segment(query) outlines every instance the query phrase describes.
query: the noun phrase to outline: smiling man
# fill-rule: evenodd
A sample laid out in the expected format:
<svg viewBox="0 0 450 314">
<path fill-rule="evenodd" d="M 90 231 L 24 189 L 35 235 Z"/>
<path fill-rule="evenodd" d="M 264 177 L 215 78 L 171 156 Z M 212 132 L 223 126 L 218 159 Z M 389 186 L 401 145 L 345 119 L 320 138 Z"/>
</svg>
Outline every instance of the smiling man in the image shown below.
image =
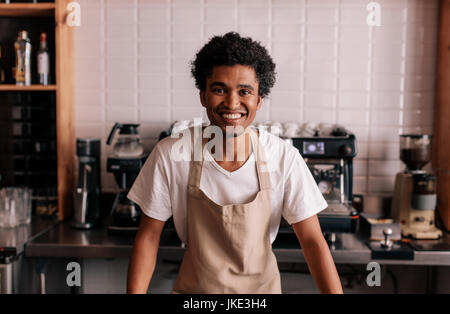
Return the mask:
<svg viewBox="0 0 450 314">
<path fill-rule="evenodd" d="M 293 227 L 312 275 L 320 291 L 324 293 L 342 293 L 342 287 L 328 246 L 323 237 L 316 214 L 328 206 L 297 149 L 270 133 L 251 127 L 257 112 L 262 107 L 262 99 L 267 96 L 275 82 L 275 65 L 264 47 L 250 38 L 244 38 L 236 33 L 228 33 L 223 36 L 213 37 L 197 54 L 192 66 L 192 73 L 199 91 L 200 102 L 206 110 L 210 125 L 219 130 L 224 139 L 222 149 L 217 158 L 217 153 L 206 149 L 200 160 L 191 159 L 182 161 L 171 159 L 172 149 L 178 138 L 166 138 L 156 145 L 127 196 L 138 204 L 144 213 L 135 241 L 129 266 L 127 289 L 128 293 L 145 293 L 154 271 L 161 232 L 165 221 L 173 215 L 176 232 L 187 247 L 173 291 L 177 293 L 281 293 L 281 281 L 276 259 L 271 246 L 276 237 L 282 215 Z M 202 135 L 201 145 L 206 145 L 209 140 Z"/>
</svg>

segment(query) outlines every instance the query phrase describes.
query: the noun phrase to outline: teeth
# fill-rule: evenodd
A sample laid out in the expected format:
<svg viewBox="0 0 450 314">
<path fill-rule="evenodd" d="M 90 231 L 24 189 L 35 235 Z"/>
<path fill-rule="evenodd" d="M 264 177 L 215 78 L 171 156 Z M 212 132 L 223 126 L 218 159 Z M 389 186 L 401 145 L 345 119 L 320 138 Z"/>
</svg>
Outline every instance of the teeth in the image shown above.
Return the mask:
<svg viewBox="0 0 450 314">
<path fill-rule="evenodd" d="M 223 114 L 222 116 L 227 119 L 239 119 L 241 116 L 241 114 Z"/>
</svg>

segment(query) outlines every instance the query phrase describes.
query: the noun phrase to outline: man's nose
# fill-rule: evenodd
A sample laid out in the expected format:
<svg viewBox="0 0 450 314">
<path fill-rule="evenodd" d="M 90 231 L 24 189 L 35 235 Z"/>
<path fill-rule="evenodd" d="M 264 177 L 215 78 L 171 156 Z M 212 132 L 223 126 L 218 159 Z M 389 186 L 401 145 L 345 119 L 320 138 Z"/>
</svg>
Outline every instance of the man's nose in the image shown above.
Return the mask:
<svg viewBox="0 0 450 314">
<path fill-rule="evenodd" d="M 237 94 L 233 92 L 229 92 L 231 93 L 228 93 L 228 96 L 225 101 L 225 105 L 227 108 L 232 109 L 239 108 L 240 104 L 240 102 L 239 98 Z"/>
</svg>

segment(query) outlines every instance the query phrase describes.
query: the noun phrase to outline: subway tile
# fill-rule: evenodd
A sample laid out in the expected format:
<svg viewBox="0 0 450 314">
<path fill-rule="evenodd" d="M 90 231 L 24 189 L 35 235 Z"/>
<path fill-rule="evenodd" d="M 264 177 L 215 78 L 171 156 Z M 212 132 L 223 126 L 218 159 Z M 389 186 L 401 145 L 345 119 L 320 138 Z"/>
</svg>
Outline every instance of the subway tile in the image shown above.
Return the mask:
<svg viewBox="0 0 450 314">
<path fill-rule="evenodd" d="M 363 41 L 361 42 L 349 42 L 341 43 L 339 46 L 339 57 L 350 58 L 354 57 L 359 58 L 364 58 L 367 60 L 369 56 L 369 44 Z"/>
<path fill-rule="evenodd" d="M 102 103 L 102 92 L 99 90 L 94 90 L 76 89 L 74 93 L 74 101 L 75 107 L 80 106 L 94 105 L 94 106 L 103 104 Z"/>
<path fill-rule="evenodd" d="M 433 125 L 434 117 L 434 112 L 431 110 L 405 110 L 403 113 L 404 126 L 431 126 Z"/>
<path fill-rule="evenodd" d="M 191 7 L 173 7 L 172 10 L 172 22 L 176 24 L 182 24 L 197 23 L 201 22 L 201 10 L 200 6 L 195 6 Z"/>
<path fill-rule="evenodd" d="M 372 56 L 375 58 L 395 58 L 399 59 L 403 57 L 405 55 L 404 50 L 405 52 L 405 47 L 404 43 L 400 42 L 391 42 L 388 41 L 384 42 L 377 42 L 373 44 L 372 52 Z"/>
<path fill-rule="evenodd" d="M 138 73 L 149 74 L 166 74 L 169 68 L 169 61 L 167 58 L 161 57 L 157 57 L 153 58 L 139 58 L 138 61 Z"/>
<path fill-rule="evenodd" d="M 109 89 L 115 89 L 134 90 L 136 87 L 136 83 L 137 79 L 134 71 L 131 71 L 127 73 L 122 73 L 115 71 L 111 72 L 106 73 L 105 77 L 106 83 L 106 88 Z"/>
<path fill-rule="evenodd" d="M 111 106 L 115 106 L 132 107 L 136 105 L 136 93 L 132 90 L 107 90 L 105 96 L 105 103 L 108 107 Z"/>
<path fill-rule="evenodd" d="M 235 0 L 228 1 L 218 0 L 205 0 L 205 5 L 207 6 L 211 6 L 228 7 L 234 7 L 237 3 L 237 1 Z"/>
<path fill-rule="evenodd" d="M 435 80 L 434 76 L 407 76 L 405 79 L 405 91 L 410 92 L 429 92 L 434 90 L 435 86 Z"/>
<path fill-rule="evenodd" d="M 155 90 L 151 91 L 140 91 L 138 95 L 138 104 L 141 106 L 164 106 L 169 107 L 169 95 L 167 91 L 162 91 Z"/>
<path fill-rule="evenodd" d="M 434 75 L 435 72 L 436 74 L 436 68 L 437 64 L 436 62 L 436 58 L 428 57 L 409 57 L 411 58 L 406 58 L 405 65 L 405 74 L 408 75 Z"/>
<path fill-rule="evenodd" d="M 239 6 L 242 7 L 253 7 L 268 6 L 271 0 L 238 0 Z"/>
<path fill-rule="evenodd" d="M 138 0 L 138 3 L 139 9 L 146 7 L 164 6 L 168 6 L 169 5 L 171 0 L 150 0 L 152 1 L 146 0 Z"/>
<path fill-rule="evenodd" d="M 353 74 L 349 75 L 341 75 L 338 77 L 339 83 L 338 81 L 340 91 L 345 91 L 350 92 L 348 91 L 357 92 L 366 91 L 368 90 L 369 82 L 370 78 L 366 75 L 356 74 Z"/>
<path fill-rule="evenodd" d="M 93 72 L 91 71 L 87 72 L 83 72 L 75 71 L 74 80 L 74 85 L 75 89 L 101 89 L 102 87 L 102 80 L 103 73 L 99 72 Z"/>
<path fill-rule="evenodd" d="M 93 57 L 101 57 L 102 55 L 101 43 L 97 40 L 79 40 L 74 46 L 74 58 Z"/>
<path fill-rule="evenodd" d="M 375 91 L 390 91 L 392 92 L 397 91 L 401 91 L 402 89 L 402 84 L 403 80 L 402 76 L 398 75 L 385 74 L 383 75 L 377 74 L 379 75 L 374 75 L 372 78 L 372 89 Z"/>
<path fill-rule="evenodd" d="M 350 124 L 357 125 L 367 125 L 369 121 L 369 112 L 366 110 L 356 110 L 354 109 L 350 110 L 346 110 L 340 109 L 337 113 L 337 123 L 344 125 Z"/>
<path fill-rule="evenodd" d="M 305 90 L 308 91 L 332 91 L 336 90 L 336 77 L 331 75 L 327 75 L 325 74 L 323 75 L 306 75 L 304 79 L 305 83 Z"/>
<path fill-rule="evenodd" d="M 172 57 L 175 58 L 194 58 L 196 53 L 202 46 L 203 45 L 199 42 L 178 42 L 174 41 L 172 47 Z"/>
<path fill-rule="evenodd" d="M 172 108 L 172 117 L 173 121 L 180 120 L 191 120 L 191 121 L 196 118 L 201 118 L 203 115 L 203 107 L 199 106 L 194 106 L 192 107 L 176 107 Z"/>
<path fill-rule="evenodd" d="M 327 109 L 320 110 L 308 109 L 304 108 L 304 120 L 305 122 L 328 123 L 332 124 L 336 123 L 336 114 L 335 110 Z"/>
<path fill-rule="evenodd" d="M 403 71 L 404 67 L 404 62 L 401 58 L 391 57 L 385 57 L 381 58 L 376 58 L 372 59 L 372 73 L 376 75 L 384 74 L 395 75 L 400 75 L 405 72 Z"/>
<path fill-rule="evenodd" d="M 277 77 L 277 81 L 275 87 L 274 86 L 274 91 L 300 91 L 302 79 L 300 75 L 296 74 L 278 73 Z"/>
<path fill-rule="evenodd" d="M 119 106 L 121 107 L 113 106 L 108 106 L 106 109 L 106 120 L 109 122 L 114 122 L 119 121 L 123 123 L 136 123 L 138 119 L 137 118 L 137 111 L 136 107 L 127 107 Z"/>
<path fill-rule="evenodd" d="M 304 8 L 296 8 L 288 7 L 290 8 L 282 7 L 274 7 L 272 10 L 272 23 L 277 24 L 288 24 L 293 25 L 306 22 L 304 20 Z"/>
<path fill-rule="evenodd" d="M 434 92 L 416 93 L 412 93 L 408 92 L 404 94 L 404 108 L 407 110 L 419 109 L 432 110 L 434 109 L 435 97 L 435 96 Z"/>
<path fill-rule="evenodd" d="M 155 75 L 145 74 L 142 74 L 138 75 L 138 86 L 139 90 L 143 91 L 148 90 L 168 90 L 169 88 L 169 77 L 166 75 Z"/>
<path fill-rule="evenodd" d="M 187 75 L 173 75 L 171 79 L 172 85 L 172 89 L 175 90 L 190 90 L 195 88 L 195 83 L 193 78 Z"/>
<path fill-rule="evenodd" d="M 205 23 L 220 24 L 233 24 L 237 22 L 237 13 L 233 7 L 226 8 L 222 7 L 206 7 L 205 10 Z"/>
<path fill-rule="evenodd" d="M 304 40 L 303 28 L 305 28 L 301 25 L 295 24 L 273 24 L 272 27 L 272 41 L 275 42 L 293 42 L 300 41 Z"/>
<path fill-rule="evenodd" d="M 324 26 L 308 25 L 306 28 L 306 40 L 310 41 L 321 42 L 333 42 L 337 40 L 337 27 L 333 26 Z"/>
<path fill-rule="evenodd" d="M 86 73 L 90 72 L 97 73 L 103 71 L 103 61 L 101 58 L 93 57 L 83 57 L 79 58 L 75 58 L 75 61 L 74 61 L 76 65 L 75 69 L 75 73 Z"/>
<path fill-rule="evenodd" d="M 300 60 L 303 54 L 302 44 L 298 43 L 274 43 L 272 47 L 272 56 L 277 59 L 278 63 L 286 64 L 299 63 Z"/>
<path fill-rule="evenodd" d="M 154 24 L 163 25 L 169 22 L 170 22 L 170 12 L 168 7 L 164 7 L 163 6 L 159 7 L 139 7 L 138 14 L 138 20 L 140 24 Z"/>
<path fill-rule="evenodd" d="M 176 91 L 171 93 L 172 101 L 172 105 L 175 106 L 187 106 L 192 107 L 197 106 L 195 105 L 201 106 L 199 91 L 196 89 L 190 89 L 192 90 L 184 91 Z"/>
<path fill-rule="evenodd" d="M 169 38 L 170 30 L 170 24 L 138 24 L 138 36 L 139 40 L 156 41 L 164 42 L 165 41 Z"/>
<path fill-rule="evenodd" d="M 339 92 L 338 95 L 338 108 L 343 108 L 341 109 L 350 108 L 357 108 L 361 109 L 368 108 L 369 106 L 369 97 L 368 93 L 362 92 Z"/>
<path fill-rule="evenodd" d="M 370 39 L 370 30 L 366 25 L 362 26 L 348 25 L 339 25 L 339 34 L 340 42 L 342 42 L 341 46 L 350 46 L 349 42 L 355 42 L 366 47 Z"/>
<path fill-rule="evenodd" d="M 109 24 L 131 24 L 136 23 L 136 15 L 137 13 L 135 8 L 131 7 L 123 7 L 107 6 L 105 10 L 106 23 Z"/>
<path fill-rule="evenodd" d="M 180 7 L 187 6 L 200 6 L 202 4 L 202 0 L 188 0 L 190 1 L 182 0 L 172 0 L 172 5 L 175 6 L 182 6 Z"/>
<path fill-rule="evenodd" d="M 138 42 L 138 56 L 143 57 L 167 57 L 169 54 L 169 42 L 164 41 L 158 42 L 160 41 L 142 41 Z"/>
<path fill-rule="evenodd" d="M 106 40 L 110 41 L 115 40 L 121 41 L 124 39 L 128 40 L 131 39 L 136 39 L 136 31 L 137 27 L 136 24 L 110 24 L 105 26 Z"/>
<path fill-rule="evenodd" d="M 377 27 L 373 28 L 373 39 L 375 43 L 387 43 L 385 44 L 394 43 L 398 43 L 403 41 L 405 37 L 405 31 L 404 27 Z"/>
<path fill-rule="evenodd" d="M 375 126 L 400 126 L 402 117 L 401 112 L 400 110 L 374 110 L 370 113 L 371 117 L 371 124 Z"/>
<path fill-rule="evenodd" d="M 108 57 L 126 57 L 135 56 L 136 54 L 136 45 L 135 41 L 129 40 L 123 40 L 119 41 L 107 41 L 106 44 L 106 50 L 105 55 Z"/>
<path fill-rule="evenodd" d="M 191 66 L 190 63 L 191 60 L 186 58 L 175 58 L 171 60 L 172 62 L 172 74 L 177 74 L 190 75 Z"/>
<path fill-rule="evenodd" d="M 271 104 L 273 108 L 277 108 L 277 110 L 284 111 L 284 108 L 289 107 L 300 107 L 301 103 L 301 94 L 298 92 L 274 92 L 270 94 Z"/>
<path fill-rule="evenodd" d="M 369 146 L 368 144 L 361 141 L 357 138 L 356 141 L 356 147 L 357 153 L 356 158 L 359 159 L 366 159 L 368 158 L 368 154 Z"/>
<path fill-rule="evenodd" d="M 136 73 L 136 67 L 137 63 L 135 58 L 125 57 L 108 57 L 110 58 L 106 58 L 105 72 L 110 76 L 121 76 L 122 74 L 133 75 L 133 77 Z"/>
<path fill-rule="evenodd" d="M 366 76 L 369 72 L 369 63 L 368 59 L 362 56 L 356 55 L 352 57 L 342 56 L 338 59 L 338 61 L 339 73 L 345 75 L 357 74 L 361 75 L 366 74 Z"/>
<path fill-rule="evenodd" d="M 305 64 L 305 72 L 308 74 L 317 74 L 334 75 L 336 74 L 337 64 L 337 60 L 335 59 L 313 59 L 309 58 Z"/>
<path fill-rule="evenodd" d="M 139 128 L 140 132 L 142 138 L 151 139 L 158 139 L 160 134 L 162 130 L 167 130 L 170 126 L 171 123 L 165 122 L 154 122 L 150 123 L 142 122 Z"/>
<path fill-rule="evenodd" d="M 361 143 L 367 143 L 369 138 L 369 130 L 368 126 L 359 125 L 349 124 L 350 125 L 346 125 L 346 128 L 352 132 L 355 136 L 358 142 Z"/>
<path fill-rule="evenodd" d="M 100 123 L 104 121 L 104 111 L 103 106 L 91 106 L 93 105 L 87 106 L 79 105 L 74 107 L 75 115 L 75 121 L 79 121 L 80 123 L 91 122 L 96 122 Z"/>
<path fill-rule="evenodd" d="M 267 24 L 269 21 L 269 12 L 268 8 L 261 8 L 257 7 L 259 8 L 241 8 L 238 12 L 238 17 L 239 23 L 244 24 Z"/>
<path fill-rule="evenodd" d="M 406 8 L 388 8 L 390 9 L 382 10 L 382 22 L 381 22 L 383 26 L 397 26 L 402 25 L 407 22 L 406 21 L 408 15 L 409 18 L 409 13 Z"/>
<path fill-rule="evenodd" d="M 282 122 L 296 122 L 300 121 L 302 114 L 302 110 L 300 107 L 294 108 L 285 108 L 282 110 L 278 110 L 280 109 L 275 107 L 277 106 L 271 106 L 270 115 L 270 120 L 275 121 Z"/>
<path fill-rule="evenodd" d="M 337 56 L 337 45 L 334 43 L 325 43 L 311 42 L 307 42 L 306 45 L 306 57 L 309 58 L 311 57 L 316 58 L 325 58 L 323 59 L 330 58 L 328 59 L 333 58 Z"/>
<path fill-rule="evenodd" d="M 304 95 L 304 104 L 305 108 L 328 108 L 332 109 L 336 108 L 336 93 L 315 92 L 305 92 Z"/>
<path fill-rule="evenodd" d="M 170 111 L 169 107 L 165 106 L 154 106 L 148 107 L 150 106 L 139 107 L 139 121 L 142 122 L 169 122 L 170 120 Z"/>
<path fill-rule="evenodd" d="M 201 40 L 202 34 L 202 25 L 200 24 L 174 24 L 172 27 L 172 40 L 177 41 L 196 41 Z"/>
<path fill-rule="evenodd" d="M 313 24 L 328 25 L 337 23 L 337 9 L 332 7 L 323 7 L 307 6 L 306 11 L 306 20 L 308 24 Z"/>
<path fill-rule="evenodd" d="M 372 93 L 372 98 L 371 103 L 373 108 L 378 109 L 401 109 L 402 105 L 402 94 L 399 92 L 379 92 L 375 93 Z"/>
<path fill-rule="evenodd" d="M 74 130 L 75 132 L 75 137 L 78 138 L 103 138 L 103 128 L 101 123 L 85 122 L 76 120 L 74 124 L 75 126 Z"/>
<path fill-rule="evenodd" d="M 363 24 L 367 28 L 367 20 L 368 12 L 366 9 L 366 5 L 361 5 L 361 3 L 357 6 L 341 6 L 340 11 L 339 21 L 341 25 L 362 26 Z"/>
<path fill-rule="evenodd" d="M 272 5 L 275 7 L 279 6 L 284 7 L 282 6 L 293 7 L 304 7 L 305 5 L 305 0 L 272 0 Z"/>
</svg>

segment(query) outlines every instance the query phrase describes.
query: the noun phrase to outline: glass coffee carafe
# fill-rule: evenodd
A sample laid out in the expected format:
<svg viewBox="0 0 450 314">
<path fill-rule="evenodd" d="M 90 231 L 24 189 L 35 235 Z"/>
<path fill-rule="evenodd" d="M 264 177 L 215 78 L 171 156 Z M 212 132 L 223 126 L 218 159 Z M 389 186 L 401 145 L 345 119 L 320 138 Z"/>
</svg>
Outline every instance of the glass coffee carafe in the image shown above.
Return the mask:
<svg viewBox="0 0 450 314">
<path fill-rule="evenodd" d="M 117 139 L 113 147 L 113 156 L 120 158 L 129 158 L 138 157 L 142 155 L 144 151 L 141 141 L 140 136 L 137 130 L 138 124 L 121 124 L 116 122 L 111 131 L 106 144 L 110 145 L 112 141 L 117 130 L 119 130 L 119 135 L 118 133 Z"/>
<path fill-rule="evenodd" d="M 400 158 L 406 165 L 408 170 L 412 172 L 416 172 L 421 170 L 431 159 L 431 142 L 432 136 L 425 134 L 406 134 L 400 136 Z"/>
</svg>

